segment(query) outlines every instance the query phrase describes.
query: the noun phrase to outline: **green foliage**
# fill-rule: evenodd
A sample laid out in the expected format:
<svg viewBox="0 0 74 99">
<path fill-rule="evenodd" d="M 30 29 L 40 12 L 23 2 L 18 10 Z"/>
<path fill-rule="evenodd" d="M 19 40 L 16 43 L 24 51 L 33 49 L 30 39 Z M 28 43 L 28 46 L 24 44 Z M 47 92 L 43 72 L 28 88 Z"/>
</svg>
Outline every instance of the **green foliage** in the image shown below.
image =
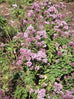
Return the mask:
<svg viewBox="0 0 74 99">
<path fill-rule="evenodd" d="M 64 45 L 68 45 L 69 41 L 69 39 L 64 37 L 58 37 L 60 38 L 56 38 L 55 41 L 57 41 L 60 45 L 60 46 Z"/>
<path fill-rule="evenodd" d="M 26 5 L 33 5 L 31 4 L 37 0 L 22 0 L 22 4 L 23 3 Z"/>
<path fill-rule="evenodd" d="M 15 97 L 18 98 L 22 99 L 26 99 L 28 94 L 28 86 L 24 87 L 26 88 L 19 86 L 17 86 L 15 93 Z"/>
<path fill-rule="evenodd" d="M 7 21 L 4 17 L 0 15 L 0 35 L 3 31 L 3 26 L 4 28 L 7 24 Z"/>
<path fill-rule="evenodd" d="M 20 8 L 16 8 L 18 9 L 12 9 L 12 18 L 15 19 L 17 18 L 19 20 L 22 16 L 23 18 L 25 11 L 24 13 L 24 9 Z"/>
<path fill-rule="evenodd" d="M 0 4 L 4 2 L 6 2 L 6 0 L 0 0 Z"/>
<path fill-rule="evenodd" d="M 7 21 L 4 17 L 0 15 L 0 26 L 3 26 L 1 27 L 6 26 L 7 22 Z"/>
<path fill-rule="evenodd" d="M 0 22 L 1 30 L 0 30 L 4 38 L 6 37 L 8 41 L 9 42 L 5 43 L 5 46 L 1 45 L 3 43 L 0 43 L 0 72 L 2 76 L 2 78 L 1 83 L 3 84 L 2 89 L 7 94 L 6 90 L 11 86 L 11 90 L 13 87 L 14 91 L 11 94 L 11 99 L 15 97 L 17 98 L 24 99 L 37 99 L 38 97 L 36 93 L 35 92 L 36 90 L 45 89 L 45 95 L 46 93 L 45 99 L 48 99 L 48 96 L 51 95 L 51 99 L 55 98 L 56 99 L 61 99 L 59 95 L 55 92 L 53 87 L 55 82 L 61 83 L 63 85 L 63 89 L 60 91 L 71 90 L 73 86 L 73 67 L 70 62 L 74 62 L 74 52 L 72 46 L 69 46 L 69 38 L 68 38 L 65 36 L 58 35 L 58 37 L 53 38 L 54 34 L 60 34 L 55 31 L 54 30 L 54 26 L 56 26 L 56 23 L 52 25 L 51 22 L 52 21 L 56 20 L 54 19 L 49 17 L 48 19 L 44 20 L 43 21 L 48 21 L 51 23 L 49 24 L 43 24 L 44 25 L 43 30 L 43 32 L 45 28 L 47 34 L 47 38 L 46 39 L 42 38 L 39 39 L 35 41 L 35 40 L 36 39 L 32 37 L 36 37 L 38 31 L 39 32 L 40 25 L 39 24 L 36 19 L 36 25 L 34 22 L 33 27 L 31 25 L 30 28 L 35 28 L 33 29 L 37 30 L 32 32 L 36 32 L 30 35 L 30 38 L 31 36 L 33 40 L 30 43 L 30 44 L 26 41 L 30 39 L 24 39 L 26 38 L 22 36 L 20 36 L 24 34 L 24 32 L 29 32 L 28 30 L 26 31 L 27 27 L 30 25 L 28 19 L 26 25 L 23 25 L 23 32 L 17 28 L 14 27 L 14 29 L 12 26 L 8 25 L 6 20 L 4 17 L 0 16 Z M 13 19 L 15 19 L 17 18 L 20 22 L 22 17 L 23 18 L 24 18 L 25 8 L 22 7 L 22 4 L 27 5 L 31 5 L 34 0 L 21 0 L 19 3 L 19 0 L 12 0 L 14 1 L 6 0 L 10 3 L 12 10 L 12 15 Z M 43 62 L 43 57 L 41 60 L 33 59 L 32 58 L 31 54 L 33 53 L 37 54 L 37 52 L 42 50 L 47 53 L 44 56 L 48 55 L 47 56 L 47 62 Z M 21 49 L 23 53 L 23 49 L 28 49 L 28 52 L 32 51 L 29 57 L 25 57 L 26 55 L 25 51 L 23 54 L 22 54 L 20 50 Z M 46 47 L 42 45 L 43 46 L 36 46 L 36 42 L 38 42 L 43 43 L 41 42 L 42 40 L 45 45 L 46 43 Z M 32 62 L 32 66 L 27 66 L 27 62 L 30 61 Z M 18 65 L 16 64 L 18 60 L 22 60 L 22 64 L 21 65 L 18 61 Z M 17 4 L 17 6 L 16 8 L 12 8 L 13 4 Z M 62 55 L 58 55 L 58 51 L 61 51 Z M 42 13 L 47 9 L 47 5 L 44 10 L 43 12 L 43 9 L 41 13 Z M 65 44 L 66 48 L 61 47 Z M 55 46 L 56 43 L 58 43 L 58 47 Z M 39 65 L 39 69 L 37 71 L 36 69 Z M 55 0 L 52 0 L 51 5 L 53 5 L 53 1 Z M 43 14 L 43 18 L 46 18 L 45 14 L 44 16 Z M 28 60 L 25 58 L 31 58 L 31 60 L 28 59 Z M 30 90 L 32 87 L 32 92 L 30 92 Z M 36 15 L 38 19 L 39 16 Z M 23 47 L 22 44 L 25 44 Z M 65 76 L 67 76 L 66 80 L 65 77 Z M 33 69 L 31 68 L 33 65 Z M 46 84 L 44 87 L 44 83 Z M 29 21 L 33 21 L 33 18 L 32 20 Z M 41 24 L 42 22 L 42 20 L 41 19 Z M 19 32 L 18 35 L 17 33 L 18 32 Z M 17 36 L 15 36 L 16 34 L 17 34 Z M 39 54 L 42 55 L 42 54 L 43 53 Z M 57 79 L 58 77 L 59 79 L 59 80 Z M 39 56 L 34 56 L 37 57 Z M 72 77 L 67 77 L 70 76 Z M 69 87 L 68 85 L 69 82 Z M 53 93 L 54 95 L 51 94 Z M 63 31 L 65 31 L 64 29 Z M 29 36 L 29 34 L 27 35 Z M 34 40 L 35 42 L 34 44 Z M 21 59 L 20 57 L 21 55 Z M 50 95 L 49 93 L 50 91 Z M 37 13 L 38 15 L 38 12 Z M 13 85 L 10 85 L 11 84 Z M 10 92 L 10 89 L 9 90 Z"/>
<path fill-rule="evenodd" d="M 32 5 L 33 2 L 37 0 L 6 0 L 12 7 L 12 4 L 17 4 L 19 6 L 23 4 L 24 5 Z"/>
<path fill-rule="evenodd" d="M 3 33 L 2 33 L 4 37 L 10 38 L 8 39 L 11 40 L 13 36 L 17 34 L 17 28 L 15 28 L 11 26 L 6 25 L 8 26 L 4 27 L 3 28 Z"/>
<path fill-rule="evenodd" d="M 57 54 L 54 53 L 56 53 L 55 48 L 54 44 L 55 46 L 55 42 L 53 41 L 49 41 L 51 42 L 47 42 L 48 48 L 47 52 L 48 56 L 47 58 L 48 58 L 49 63 L 53 62 L 55 57 L 53 57 Z"/>
<path fill-rule="evenodd" d="M 0 34 L 3 36 L 1 37 L 8 38 L 10 41 L 12 37 L 17 34 L 17 28 L 13 28 L 12 26 L 8 25 L 8 23 L 6 19 L 2 16 L 0 14 Z"/>
</svg>

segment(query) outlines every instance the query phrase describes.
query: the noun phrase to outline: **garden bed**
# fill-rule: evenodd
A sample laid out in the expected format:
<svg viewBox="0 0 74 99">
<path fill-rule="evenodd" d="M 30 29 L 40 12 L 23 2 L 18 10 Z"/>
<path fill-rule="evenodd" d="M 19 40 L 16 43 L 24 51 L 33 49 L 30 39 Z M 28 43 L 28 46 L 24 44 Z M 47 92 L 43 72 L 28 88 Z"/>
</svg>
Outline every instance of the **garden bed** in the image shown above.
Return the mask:
<svg viewBox="0 0 74 99">
<path fill-rule="evenodd" d="M 0 98 L 3 99 L 74 99 L 74 91 L 73 87 L 74 87 L 73 81 L 74 77 L 74 68 L 73 70 L 74 64 L 74 19 L 73 14 L 74 14 L 73 10 L 74 6 L 74 2 L 70 3 L 60 2 L 53 2 L 53 0 L 44 0 L 38 1 L 38 0 L 35 2 L 30 0 L 25 2 L 22 0 L 23 1 L 16 2 L 16 4 L 13 2 L 4 2 L 0 4 L 0 8 L 3 10 L 0 10 L 0 38 L 0 89 Z"/>
</svg>

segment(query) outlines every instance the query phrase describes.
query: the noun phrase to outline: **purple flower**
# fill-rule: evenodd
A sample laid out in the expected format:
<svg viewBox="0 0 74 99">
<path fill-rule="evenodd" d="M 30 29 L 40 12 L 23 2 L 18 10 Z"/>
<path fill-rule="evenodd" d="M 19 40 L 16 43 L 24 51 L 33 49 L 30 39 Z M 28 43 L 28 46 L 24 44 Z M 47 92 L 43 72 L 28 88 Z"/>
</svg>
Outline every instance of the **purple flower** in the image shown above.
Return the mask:
<svg viewBox="0 0 74 99">
<path fill-rule="evenodd" d="M 30 24 L 33 24 L 35 22 L 31 21 L 30 20 Z"/>
<path fill-rule="evenodd" d="M 40 95 L 38 95 L 38 99 L 45 99 Z"/>
<path fill-rule="evenodd" d="M 35 58 L 39 59 L 38 58 L 42 59 L 40 58 L 45 59 L 46 59 L 46 53 L 40 50 L 39 52 L 38 50 L 37 57 Z"/>
<path fill-rule="evenodd" d="M 69 44 L 70 46 L 74 45 L 74 42 L 70 41 Z"/>
<path fill-rule="evenodd" d="M 69 84 L 71 83 L 67 83 L 67 86 L 71 85 Z"/>
<path fill-rule="evenodd" d="M 56 48 L 59 47 L 59 43 L 55 43 L 55 46 Z"/>
<path fill-rule="evenodd" d="M 30 10 L 29 14 L 28 12 L 28 17 L 30 17 L 34 15 L 34 14 L 33 10 Z"/>
<path fill-rule="evenodd" d="M 36 53 L 31 53 L 32 60 L 34 60 L 36 57 Z"/>
<path fill-rule="evenodd" d="M 64 95 L 64 98 L 66 99 L 70 99 L 70 95 L 66 94 L 68 95 Z"/>
<path fill-rule="evenodd" d="M 14 99 L 17 99 L 15 96 Z"/>
<path fill-rule="evenodd" d="M 43 83 L 43 87 L 46 87 L 47 84 L 45 83 Z"/>
<path fill-rule="evenodd" d="M 24 60 L 24 56 L 22 55 L 21 55 L 18 57 L 20 58 L 18 59 L 23 61 Z"/>
<path fill-rule="evenodd" d="M 44 78 L 44 75 L 40 75 L 40 78 Z"/>
<path fill-rule="evenodd" d="M 69 33 L 68 32 L 64 32 L 64 35 L 67 37 L 69 37 Z"/>
<path fill-rule="evenodd" d="M 55 82 L 53 87 L 55 92 L 58 93 L 60 93 L 61 89 L 62 91 L 63 86 L 59 83 Z"/>
<path fill-rule="evenodd" d="M 38 66 L 36 66 L 35 69 L 37 71 L 41 68 Z"/>
<path fill-rule="evenodd" d="M 62 16 L 62 14 L 60 13 L 56 16 L 59 18 L 63 17 Z"/>
<path fill-rule="evenodd" d="M 49 21 L 46 21 L 43 23 L 48 24 L 49 24 Z"/>
<path fill-rule="evenodd" d="M 74 72 L 70 74 L 72 75 L 73 76 L 74 76 Z"/>
<path fill-rule="evenodd" d="M 68 76 L 69 79 L 71 79 L 71 76 Z"/>
<path fill-rule="evenodd" d="M 25 32 L 23 38 L 26 38 L 24 39 L 28 38 L 28 34 L 26 33 Z"/>
<path fill-rule="evenodd" d="M 31 87 L 29 90 L 30 93 L 34 92 L 34 91 Z"/>
<path fill-rule="evenodd" d="M 41 42 L 36 42 L 36 46 L 38 47 L 41 46 Z"/>
<path fill-rule="evenodd" d="M 39 19 L 43 19 L 43 15 L 42 17 L 40 14 Z"/>
<path fill-rule="evenodd" d="M 16 65 L 22 65 L 23 61 L 22 60 L 18 60 L 16 63 Z"/>
<path fill-rule="evenodd" d="M 34 28 L 33 29 L 32 25 L 31 25 L 27 27 L 27 30 L 33 30 Z"/>
<path fill-rule="evenodd" d="M 13 8 L 17 8 L 17 4 L 13 4 L 13 6 L 12 4 Z"/>
<path fill-rule="evenodd" d="M 63 45 L 62 48 L 64 48 L 64 49 L 68 47 L 65 45 Z"/>
<path fill-rule="evenodd" d="M 9 99 L 11 97 L 9 96 L 5 96 L 5 99 Z"/>
<path fill-rule="evenodd" d="M 45 63 L 47 63 L 48 60 L 46 59 L 41 60 Z"/>
<path fill-rule="evenodd" d="M 4 43 L 1 43 L 0 47 L 1 45 L 1 47 L 5 47 L 5 44 Z"/>
<path fill-rule="evenodd" d="M 38 40 L 40 40 L 42 38 L 38 35 L 36 35 L 35 39 Z"/>
<path fill-rule="evenodd" d="M 60 51 L 58 51 L 58 56 L 61 56 L 62 54 L 62 52 Z"/>
<path fill-rule="evenodd" d="M 58 13 L 57 9 L 53 6 L 52 6 L 47 10 L 50 12 Z"/>
<path fill-rule="evenodd" d="M 29 57 L 28 55 L 26 58 L 27 61 L 30 61 L 31 59 L 30 55 Z"/>
<path fill-rule="evenodd" d="M 63 14 L 62 17 L 63 18 L 67 17 Z"/>
<path fill-rule="evenodd" d="M 67 69 L 64 69 L 66 68 L 62 69 L 64 71 Z"/>
<path fill-rule="evenodd" d="M 48 99 L 50 99 L 50 96 L 48 96 Z"/>
<path fill-rule="evenodd" d="M 45 38 L 47 38 L 46 31 L 44 30 L 40 30 L 42 31 L 37 31 L 37 34 Z"/>
<path fill-rule="evenodd" d="M 69 63 L 73 66 L 74 66 L 74 62 Z"/>
<path fill-rule="evenodd" d="M 50 65 L 50 63 L 46 64 L 49 65 Z"/>
<path fill-rule="evenodd" d="M 33 70 L 34 68 L 34 66 L 32 66 L 31 65 L 30 70 Z"/>
<path fill-rule="evenodd" d="M 27 22 L 27 20 L 23 20 L 23 24 L 26 24 Z"/>
<path fill-rule="evenodd" d="M 29 67 L 32 65 L 32 62 L 29 61 L 25 64 Z"/>
<path fill-rule="evenodd" d="M 54 37 L 52 38 L 58 37 L 58 34 L 54 34 Z"/>
<path fill-rule="evenodd" d="M 39 91 L 39 89 L 35 90 L 35 91 L 36 95 Z"/>
<path fill-rule="evenodd" d="M 1 89 L 0 91 L 0 95 L 4 94 L 3 93 Z"/>
<path fill-rule="evenodd" d="M 23 33 L 19 32 L 17 35 L 17 37 L 22 37 L 23 35 Z"/>
<path fill-rule="evenodd" d="M 38 95 L 38 99 L 44 99 L 46 91 L 44 90 L 46 89 L 41 89 L 40 91 L 39 89 Z"/>
<path fill-rule="evenodd" d="M 71 47 L 74 48 L 74 46 Z"/>
<path fill-rule="evenodd" d="M 21 46 L 25 46 L 25 43 L 21 43 Z"/>
<path fill-rule="evenodd" d="M 64 26 L 63 29 L 68 30 L 68 26 Z"/>
</svg>

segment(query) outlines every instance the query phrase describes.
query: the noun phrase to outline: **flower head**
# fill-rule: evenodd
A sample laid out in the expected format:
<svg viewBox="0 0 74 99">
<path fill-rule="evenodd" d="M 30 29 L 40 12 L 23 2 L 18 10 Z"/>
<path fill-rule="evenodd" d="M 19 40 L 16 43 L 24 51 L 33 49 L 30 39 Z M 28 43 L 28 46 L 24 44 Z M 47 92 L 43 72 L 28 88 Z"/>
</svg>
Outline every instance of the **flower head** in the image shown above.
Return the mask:
<svg viewBox="0 0 74 99">
<path fill-rule="evenodd" d="M 25 64 L 29 67 L 32 65 L 32 62 L 29 61 Z"/>
</svg>

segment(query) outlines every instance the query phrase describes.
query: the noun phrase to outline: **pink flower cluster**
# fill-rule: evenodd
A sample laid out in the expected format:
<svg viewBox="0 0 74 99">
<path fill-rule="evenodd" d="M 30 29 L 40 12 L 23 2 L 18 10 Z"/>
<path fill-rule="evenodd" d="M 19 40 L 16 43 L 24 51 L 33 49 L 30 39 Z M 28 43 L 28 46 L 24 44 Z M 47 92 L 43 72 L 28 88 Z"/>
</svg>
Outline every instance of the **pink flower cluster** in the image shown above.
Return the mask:
<svg viewBox="0 0 74 99">
<path fill-rule="evenodd" d="M 43 49 L 39 51 L 37 52 L 39 53 L 30 53 L 32 52 L 28 49 L 22 49 L 21 47 L 20 52 L 21 56 L 18 58 L 21 59 L 17 61 L 17 65 L 21 65 L 23 63 L 24 59 L 25 56 L 27 61 L 26 65 L 27 65 L 29 68 L 32 64 L 31 60 L 44 61 L 42 62 L 47 63 L 46 53 L 44 49 Z"/>
<path fill-rule="evenodd" d="M 68 38 L 69 36 L 69 32 L 65 30 L 68 30 L 68 26 L 66 22 L 65 21 L 55 20 L 55 21 L 57 25 L 53 27 L 55 28 L 54 29 L 56 32 L 57 33 L 61 36 L 64 36 Z M 56 38 L 58 36 L 57 34 Z"/>
<path fill-rule="evenodd" d="M 69 44 L 73 49 L 74 47 L 74 42 L 70 41 Z"/>
<path fill-rule="evenodd" d="M 35 71 L 37 71 L 41 68 L 38 66 L 37 66 L 35 67 Z"/>
<path fill-rule="evenodd" d="M 43 24 L 49 24 L 47 25 L 52 24 L 54 27 L 54 29 L 56 33 L 54 35 L 53 39 L 57 37 L 63 36 L 62 37 L 64 36 L 68 38 L 70 35 L 68 31 L 68 26 L 66 22 L 64 21 L 62 21 L 62 14 L 60 13 L 58 13 L 59 8 L 57 11 L 57 5 L 53 4 L 52 6 L 52 4 L 49 0 L 45 0 L 42 4 L 42 2 L 39 3 L 35 2 L 32 6 L 30 12 L 28 13 L 29 17 L 32 17 L 28 19 L 31 23 L 32 24 L 34 24 L 36 21 L 38 23 L 39 27 L 35 27 L 41 30 L 36 32 L 39 34 L 40 32 L 40 35 L 38 35 L 37 34 L 36 39 L 39 39 L 40 41 L 41 37 L 47 38 L 45 31 L 44 29 L 43 31 Z M 65 5 L 61 2 L 60 2 L 58 7 L 62 9 L 65 8 L 67 7 L 65 6 L 63 6 Z M 42 46 L 41 42 L 37 42 L 36 40 L 36 46 L 40 47 L 41 46 Z M 43 17 L 41 13 L 43 12 L 40 10 L 43 10 L 44 9 L 44 10 L 43 13 L 45 17 L 45 19 L 43 22 Z M 46 18 L 51 18 L 51 22 L 47 21 Z M 46 11 L 44 8 L 46 7 L 47 9 Z M 43 46 L 46 47 L 46 45 Z"/>
<path fill-rule="evenodd" d="M 46 31 L 44 30 L 40 31 L 37 31 L 37 35 L 38 35 L 44 38 L 47 38 Z"/>
<path fill-rule="evenodd" d="M 65 45 L 60 46 L 59 43 L 57 43 L 56 41 L 55 46 L 57 53 L 58 56 L 66 55 L 67 54 L 67 50 L 65 49 L 67 49 L 67 45 L 63 44 Z"/>
<path fill-rule="evenodd" d="M 60 51 L 58 51 L 58 56 L 62 56 L 62 52 Z"/>
<path fill-rule="evenodd" d="M 48 0 L 49 1 L 45 0 L 42 4 L 41 2 L 39 3 L 35 2 L 32 6 L 30 12 L 29 10 L 28 16 L 35 19 L 36 22 L 36 18 L 38 23 L 39 21 L 40 25 L 42 22 L 45 24 L 50 24 L 49 21 L 44 20 L 46 21 L 44 22 L 42 20 L 43 18 L 42 14 L 41 16 L 40 13 L 41 15 L 41 10 L 43 10 L 46 6 L 47 8 L 48 9 L 43 11 L 45 12 L 43 12 L 46 17 L 46 18 L 50 18 L 51 16 L 52 20 L 57 18 L 61 18 L 62 16 L 62 15 L 58 13 L 58 11 L 55 6 L 54 4 L 52 7 L 52 3 Z M 32 23 L 34 23 L 34 20 L 31 20 Z M 41 29 L 42 24 L 40 27 Z M 38 13 L 39 13 L 40 14 L 38 14 Z M 38 20 L 38 19 L 39 19 L 40 20 Z"/>
<path fill-rule="evenodd" d="M 13 6 L 12 4 L 13 8 L 17 8 L 17 4 L 13 4 Z"/>
<path fill-rule="evenodd" d="M 37 94 L 38 94 L 38 99 L 44 99 L 46 92 L 46 90 L 44 89 L 40 89 L 39 91 L 39 89 L 34 92 Z"/>
<path fill-rule="evenodd" d="M 58 6 L 57 4 L 53 5 L 58 8 L 65 9 L 66 7 L 67 6 L 62 3 L 64 2 L 59 2 Z"/>
<path fill-rule="evenodd" d="M 29 90 L 30 93 L 34 92 L 34 91 L 31 87 Z"/>
<path fill-rule="evenodd" d="M 36 32 L 32 26 L 31 24 L 30 26 L 28 26 L 25 33 L 24 34 L 22 33 L 18 33 L 16 37 L 18 40 L 19 38 L 24 40 L 23 41 L 21 44 L 21 46 L 24 48 L 20 48 L 20 54 L 22 54 L 18 57 L 18 61 L 16 63 L 17 65 L 21 65 L 24 61 L 25 58 L 26 60 L 26 65 L 32 69 L 34 69 L 30 67 L 33 67 L 33 62 L 32 61 L 34 60 L 39 61 L 43 61 L 41 62 L 47 63 L 46 52 L 46 50 L 44 49 L 46 46 L 45 42 L 40 39 L 45 38 L 47 38 L 46 31 L 45 30 L 39 31 L 38 30 L 36 34 Z M 34 44 L 36 45 L 35 49 L 39 49 L 37 48 L 41 49 L 37 52 L 33 52 L 31 51 L 32 47 L 31 49 L 33 43 Z M 38 70 L 38 67 L 34 68 L 37 70 Z"/>
<path fill-rule="evenodd" d="M 6 44 L 2 43 L 1 42 L 0 47 L 5 47 L 5 45 Z"/>
<path fill-rule="evenodd" d="M 74 92 L 74 89 L 73 89 L 70 91 L 66 90 L 64 95 L 63 93 L 62 95 L 64 99 L 74 99 L 74 94 L 73 96 Z"/>
<path fill-rule="evenodd" d="M 48 12 L 52 13 L 50 12 L 58 13 L 57 9 L 53 6 L 51 6 L 48 10 Z"/>
<path fill-rule="evenodd" d="M 66 22 L 61 20 L 62 18 L 62 14 L 60 13 L 58 13 L 59 8 L 57 11 L 57 5 L 53 4 L 52 6 L 52 4 L 49 0 L 45 0 L 42 4 L 42 2 L 39 3 L 35 2 L 32 6 L 30 12 L 28 14 L 29 17 L 32 17 L 29 19 L 32 24 L 36 23 L 34 22 L 38 22 L 38 23 L 40 27 L 37 28 L 43 29 L 43 27 L 42 23 L 50 25 L 49 24 L 51 23 L 45 19 L 47 18 L 51 18 L 52 23 L 50 24 L 53 24 L 51 25 L 56 24 L 58 25 L 54 25 L 54 31 L 55 29 L 56 33 L 55 33 L 53 38 L 60 36 L 64 36 L 68 38 L 69 37 L 68 26 Z M 61 2 L 60 2 L 58 7 L 62 9 L 67 7 Z M 43 13 L 45 17 L 45 18 L 44 22 L 42 19 L 43 19 L 42 13 L 41 15 L 42 11 L 40 10 L 43 10 L 43 8 L 44 10 Z M 36 45 L 41 46 L 41 44 L 39 43 Z M 45 30 L 39 31 L 45 33 L 42 31 L 44 31 Z M 46 7 L 47 9 L 47 10 L 44 9 Z M 46 37 L 44 34 L 43 37 L 45 36 Z"/>
<path fill-rule="evenodd" d="M 55 92 L 58 93 L 60 93 L 63 87 L 62 84 L 55 82 L 53 87 Z"/>
<path fill-rule="evenodd" d="M 0 90 L 0 99 L 10 99 L 10 96 L 6 96 L 3 92 L 4 91 Z M 14 97 L 13 99 L 20 99 L 15 97 Z"/>
<path fill-rule="evenodd" d="M 5 44 L 3 43 L 1 43 L 0 46 L 2 50 L 4 50 Z"/>
<path fill-rule="evenodd" d="M 58 11 L 54 6 L 50 6 L 47 8 L 49 9 L 44 11 L 44 16 L 45 14 L 47 18 L 52 17 L 50 18 L 56 19 L 58 15 Z"/>
<path fill-rule="evenodd" d="M 74 66 L 74 62 L 69 63 L 72 65 L 70 66 Z"/>
<path fill-rule="evenodd" d="M 32 6 L 32 7 L 30 8 L 35 9 L 36 12 L 40 12 L 40 7 L 38 3 L 36 1 Z"/>
</svg>

